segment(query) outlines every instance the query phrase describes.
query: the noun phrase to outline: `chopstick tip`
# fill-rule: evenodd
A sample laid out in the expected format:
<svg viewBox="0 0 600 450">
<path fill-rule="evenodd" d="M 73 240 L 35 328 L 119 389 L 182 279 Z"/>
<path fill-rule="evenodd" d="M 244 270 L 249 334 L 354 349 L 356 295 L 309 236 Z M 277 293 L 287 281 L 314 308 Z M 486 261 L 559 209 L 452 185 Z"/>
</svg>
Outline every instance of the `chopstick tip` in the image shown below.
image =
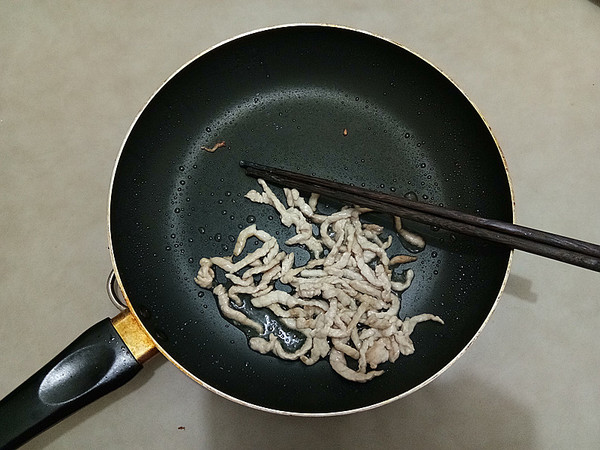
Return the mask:
<svg viewBox="0 0 600 450">
<path fill-rule="evenodd" d="M 239 164 L 242 168 L 247 169 L 253 169 L 266 171 L 271 169 L 270 168 L 266 166 L 264 166 L 255 162 L 244 160 L 240 160 Z"/>
</svg>

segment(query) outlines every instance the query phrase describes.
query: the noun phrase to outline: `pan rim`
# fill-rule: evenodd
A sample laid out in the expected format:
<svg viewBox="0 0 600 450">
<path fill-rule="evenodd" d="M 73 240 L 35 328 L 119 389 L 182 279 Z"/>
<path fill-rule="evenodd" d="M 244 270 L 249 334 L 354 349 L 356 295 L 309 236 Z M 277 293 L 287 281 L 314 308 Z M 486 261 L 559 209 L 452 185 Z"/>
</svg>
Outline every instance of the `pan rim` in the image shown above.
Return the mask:
<svg viewBox="0 0 600 450">
<path fill-rule="evenodd" d="M 510 272 L 514 251 L 510 251 L 503 280 L 490 311 L 479 328 L 470 340 L 454 358 L 433 375 L 416 386 L 398 395 L 379 402 L 362 407 L 339 411 L 325 412 L 308 412 L 288 411 L 269 408 L 245 401 L 224 392 L 210 385 L 192 373 L 184 367 L 164 349 L 143 323 L 129 299 L 118 268 L 113 246 L 111 220 L 111 208 L 113 192 L 117 170 L 126 144 L 131 134 L 142 114 L 160 91 L 175 77 L 187 67 L 205 55 L 231 42 L 250 36 L 279 29 L 309 27 L 319 27 L 339 29 L 354 32 L 388 42 L 415 56 L 437 71 L 452 84 L 469 103 L 486 126 L 500 156 L 507 180 L 511 202 L 511 212 L 513 224 L 515 220 L 515 203 L 513 187 L 505 156 L 491 128 L 479 108 L 451 77 L 430 61 L 411 49 L 395 41 L 372 32 L 348 26 L 326 23 L 317 23 L 299 22 L 265 27 L 245 32 L 224 40 L 206 49 L 183 64 L 175 71 L 160 85 L 139 110 L 126 133 L 114 163 L 109 188 L 107 208 L 107 229 L 110 259 L 117 283 L 127 304 L 128 309 L 161 354 L 165 356 L 168 360 L 189 377 L 202 386 L 212 392 L 235 403 L 265 412 L 291 416 L 308 417 L 325 417 L 351 414 L 366 411 L 394 402 L 415 392 L 436 379 L 458 360 L 476 340 L 489 321 L 504 291 Z"/>
</svg>

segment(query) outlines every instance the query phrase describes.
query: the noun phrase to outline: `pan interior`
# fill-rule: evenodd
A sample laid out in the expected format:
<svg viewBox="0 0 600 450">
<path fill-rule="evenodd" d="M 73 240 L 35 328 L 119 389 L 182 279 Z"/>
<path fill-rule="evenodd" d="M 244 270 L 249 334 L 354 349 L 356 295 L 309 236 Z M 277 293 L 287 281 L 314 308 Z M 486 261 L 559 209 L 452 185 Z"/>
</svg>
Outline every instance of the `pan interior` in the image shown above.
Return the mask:
<svg viewBox="0 0 600 450">
<path fill-rule="evenodd" d="M 411 266 L 417 274 L 412 287 L 402 295 L 401 317 L 424 312 L 438 314 L 447 324 L 423 323 L 413 333 L 416 353 L 385 366 L 386 373 L 366 384 L 349 383 L 333 372 L 326 360 L 309 367 L 251 351 L 245 333 L 221 317 L 211 291 L 200 288 L 193 281 L 200 257 L 231 255 L 234 239 L 250 222 L 280 238 L 280 245 L 290 234 L 271 207 L 249 203 L 242 195 L 258 186 L 255 180 L 246 176 L 237 164 L 243 159 L 303 172 L 397 194 L 414 193 L 420 200 L 512 222 L 512 196 L 501 154 L 484 121 L 463 94 L 437 70 L 412 53 L 383 39 L 341 28 L 314 26 L 298 26 L 272 29 L 247 35 L 216 47 L 187 65 L 159 90 L 137 120 L 125 142 L 116 169 L 111 196 L 110 223 L 112 246 L 119 275 L 134 311 L 165 352 L 193 377 L 215 390 L 261 408 L 290 412 L 326 414 L 368 407 L 399 396 L 434 376 L 454 359 L 475 336 L 493 308 L 506 273 L 510 252 L 491 244 L 413 223 L 405 224 L 425 237 L 428 245 Z M 211 154 L 202 149 L 224 140 L 227 145 Z M 389 231 L 393 234 L 390 218 L 376 217 Z M 389 253 L 405 251 L 397 238 Z M 337 206 L 322 199 L 324 209 Z"/>
</svg>

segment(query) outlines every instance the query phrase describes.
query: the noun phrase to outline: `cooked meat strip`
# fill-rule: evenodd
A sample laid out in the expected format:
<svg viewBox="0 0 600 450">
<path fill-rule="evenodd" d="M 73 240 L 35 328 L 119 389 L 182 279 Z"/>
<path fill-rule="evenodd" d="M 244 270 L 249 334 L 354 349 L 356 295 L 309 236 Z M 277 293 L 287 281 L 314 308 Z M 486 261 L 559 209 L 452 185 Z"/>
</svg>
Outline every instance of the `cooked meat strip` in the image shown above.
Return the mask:
<svg viewBox="0 0 600 450">
<path fill-rule="evenodd" d="M 253 224 L 242 230 L 237 239 L 232 256 L 224 257 L 202 258 L 195 282 L 205 288 L 212 287 L 215 277 L 215 267 L 224 270 L 230 286 L 217 285 L 213 291 L 224 316 L 259 333 L 249 339 L 250 348 L 261 353 L 272 353 L 281 358 L 291 360 L 300 359 L 304 364 L 312 365 L 329 355 L 329 362 L 334 371 L 350 381 L 365 382 L 383 373 L 377 366 L 415 352 L 410 336 L 417 323 L 430 320 L 444 323 L 439 317 L 431 314 L 422 314 L 402 320 L 398 317 L 400 309 L 400 293 L 409 288 L 415 276 L 412 269 L 405 270 L 401 281 L 392 281 L 393 266 L 415 261 L 415 256 L 404 255 L 388 256 L 387 251 L 392 244 L 392 236 L 383 237 L 383 227 L 377 224 L 361 222 L 360 216 L 369 209 L 357 207 L 346 207 L 328 216 L 317 214 L 318 195 L 313 194 L 307 203 L 296 189 L 284 189 L 286 206 L 262 179 L 258 181 L 264 192 L 250 191 L 245 196 L 251 201 L 272 206 L 279 213 L 282 224 L 288 227 L 295 226 L 296 234 L 286 241 L 287 245 L 304 245 L 312 256 L 304 265 L 295 267 L 295 254 L 281 251 L 276 239 Z M 244 294 L 254 308 L 266 308 L 277 317 L 280 324 L 304 336 L 304 342 L 294 352 L 283 347 L 282 341 L 267 324 L 263 325 L 249 318 L 244 312 Z M 395 217 L 394 222 L 399 235 L 412 245 L 424 245 L 422 238 L 403 229 L 401 219 Z M 261 246 L 241 257 L 247 247 L 248 239 L 255 237 L 262 242 Z M 358 370 L 349 368 L 346 358 L 357 360 Z M 286 290 L 275 289 L 276 282 L 287 286 Z M 313 226 L 318 226 L 319 235 L 313 235 Z"/>
</svg>

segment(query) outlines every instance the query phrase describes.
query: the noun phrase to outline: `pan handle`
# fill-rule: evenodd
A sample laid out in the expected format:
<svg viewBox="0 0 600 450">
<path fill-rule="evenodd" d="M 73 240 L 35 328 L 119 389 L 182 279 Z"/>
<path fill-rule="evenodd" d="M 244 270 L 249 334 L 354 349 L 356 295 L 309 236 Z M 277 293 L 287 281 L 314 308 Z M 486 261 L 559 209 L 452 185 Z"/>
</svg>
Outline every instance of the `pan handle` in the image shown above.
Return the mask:
<svg viewBox="0 0 600 450">
<path fill-rule="evenodd" d="M 88 329 L 40 370 L 0 401 L 0 449 L 16 448 L 84 406 L 123 385 L 142 369 L 142 362 L 135 358 L 136 350 L 131 350 L 119 333 L 124 324 L 130 327 L 132 316 L 128 311 L 112 319 L 105 319 Z M 144 354 L 151 355 L 151 351 Z"/>
</svg>

